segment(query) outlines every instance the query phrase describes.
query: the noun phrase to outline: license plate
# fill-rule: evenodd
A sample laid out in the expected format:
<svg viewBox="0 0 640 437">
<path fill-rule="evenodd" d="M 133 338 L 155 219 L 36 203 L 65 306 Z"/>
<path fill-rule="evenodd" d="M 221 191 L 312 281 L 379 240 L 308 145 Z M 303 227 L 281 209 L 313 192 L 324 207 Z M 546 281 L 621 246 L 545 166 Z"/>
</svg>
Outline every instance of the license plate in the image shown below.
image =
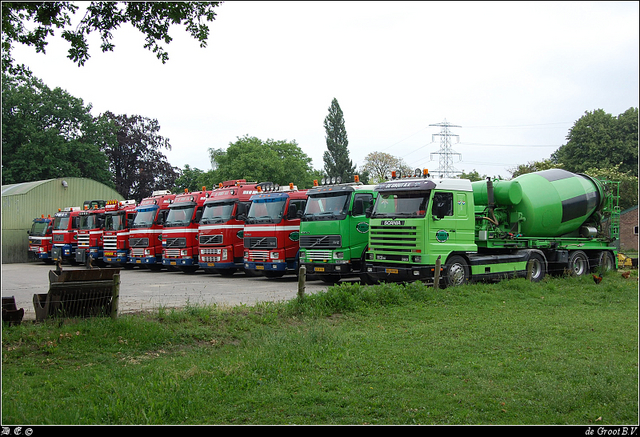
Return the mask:
<svg viewBox="0 0 640 437">
<path fill-rule="evenodd" d="M 325 271 L 324 267 L 314 267 L 314 271 L 319 272 L 323 272 Z"/>
<path fill-rule="evenodd" d="M 141 260 L 136 260 L 136 263 L 141 263 Z"/>
<path fill-rule="evenodd" d="M 385 269 L 385 272 L 388 273 L 394 274 L 398 274 L 398 269 L 394 269 L 389 268 Z"/>
<path fill-rule="evenodd" d="M 207 266 L 212 267 L 216 264 L 213 263 L 207 263 Z"/>
<path fill-rule="evenodd" d="M 108 261 L 111 261 L 111 258 L 107 258 L 104 260 Z"/>
<path fill-rule="evenodd" d="M 176 262 L 170 262 L 170 265 L 176 265 Z"/>
<path fill-rule="evenodd" d="M 263 270 L 264 268 L 264 266 L 260 265 L 256 266 L 256 269 L 259 270 Z"/>
</svg>

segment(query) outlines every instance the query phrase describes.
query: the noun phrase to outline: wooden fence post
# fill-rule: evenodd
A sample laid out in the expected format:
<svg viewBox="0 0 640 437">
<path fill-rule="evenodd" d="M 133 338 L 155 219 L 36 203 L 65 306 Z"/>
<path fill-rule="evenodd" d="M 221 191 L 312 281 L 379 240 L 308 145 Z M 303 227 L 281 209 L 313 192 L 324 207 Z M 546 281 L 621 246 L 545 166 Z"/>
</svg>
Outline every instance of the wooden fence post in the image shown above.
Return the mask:
<svg viewBox="0 0 640 437">
<path fill-rule="evenodd" d="M 437 260 L 436 261 L 434 273 L 434 289 L 439 289 L 440 272 L 441 268 L 441 256 L 438 256 Z"/>
<path fill-rule="evenodd" d="M 306 280 L 306 268 L 305 266 L 301 266 L 299 267 L 298 278 L 298 297 L 301 299 L 305 298 L 304 297 L 305 288 Z"/>
<path fill-rule="evenodd" d="M 113 276 L 114 285 L 113 286 L 113 293 L 111 305 L 111 319 L 117 319 L 117 314 L 119 302 L 119 295 L 120 277 L 119 273 Z"/>
</svg>

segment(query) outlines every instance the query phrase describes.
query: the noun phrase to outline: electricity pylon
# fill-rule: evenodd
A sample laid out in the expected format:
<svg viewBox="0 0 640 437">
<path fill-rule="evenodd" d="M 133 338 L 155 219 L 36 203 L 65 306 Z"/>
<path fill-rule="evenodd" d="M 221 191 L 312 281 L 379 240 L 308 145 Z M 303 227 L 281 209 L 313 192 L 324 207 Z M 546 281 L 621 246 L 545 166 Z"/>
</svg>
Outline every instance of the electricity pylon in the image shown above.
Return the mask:
<svg viewBox="0 0 640 437">
<path fill-rule="evenodd" d="M 459 140 L 459 135 L 453 134 L 451 133 L 450 128 L 462 126 L 452 125 L 445 120 L 443 123 L 431 124 L 428 126 L 440 126 L 441 130 L 440 133 L 432 135 L 432 142 L 436 136 L 440 136 L 440 148 L 438 152 L 432 152 L 430 158 L 431 160 L 433 155 L 439 155 L 439 167 L 433 174 L 439 174 L 441 178 L 453 177 L 461 172 L 456 170 L 453 165 L 453 157 L 457 155 L 461 161 L 461 154 L 454 151 L 451 147 L 451 137 L 455 137 L 458 142 Z"/>
</svg>

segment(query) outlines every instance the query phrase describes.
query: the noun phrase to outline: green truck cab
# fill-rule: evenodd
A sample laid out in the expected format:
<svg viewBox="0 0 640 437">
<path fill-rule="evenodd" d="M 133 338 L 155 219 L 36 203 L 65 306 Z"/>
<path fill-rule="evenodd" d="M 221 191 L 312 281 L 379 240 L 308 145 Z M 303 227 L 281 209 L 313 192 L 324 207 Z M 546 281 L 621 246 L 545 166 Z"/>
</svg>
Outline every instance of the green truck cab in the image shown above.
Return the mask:
<svg viewBox="0 0 640 437">
<path fill-rule="evenodd" d="M 597 269 L 615 269 L 615 235 L 604 233 L 603 220 L 607 214 L 615 222 L 616 198 L 605 190 L 603 181 L 559 169 L 554 169 L 522 175 L 510 181 L 492 180 L 473 182 L 462 179 L 411 178 L 384 182 L 374 187 L 379 194 L 370 221 L 369 247 L 366 257 L 366 272 L 377 281 L 401 282 L 418 280 L 429 281 L 434 279 L 436 270 L 444 285 L 458 285 L 469 281 L 494 280 L 517 276 L 526 276 L 537 282 L 550 272 L 569 272 L 581 276 Z"/>
<path fill-rule="evenodd" d="M 364 256 L 368 242 L 369 222 L 367 211 L 371 211 L 377 195 L 373 185 L 364 185 L 358 182 L 344 184 L 316 185 L 307 191 L 308 200 L 304 211 L 301 216 L 300 231 L 300 264 L 305 266 L 308 275 L 313 275 L 327 283 L 336 283 L 342 278 L 363 274 Z"/>
</svg>

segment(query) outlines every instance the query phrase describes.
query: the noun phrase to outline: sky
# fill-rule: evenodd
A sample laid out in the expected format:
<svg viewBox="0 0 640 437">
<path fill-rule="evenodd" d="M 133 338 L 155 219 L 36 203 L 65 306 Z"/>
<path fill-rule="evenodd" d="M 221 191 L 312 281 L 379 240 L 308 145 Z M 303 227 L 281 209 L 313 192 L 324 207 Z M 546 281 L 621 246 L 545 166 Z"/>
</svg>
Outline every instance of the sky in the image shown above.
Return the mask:
<svg viewBox="0 0 640 437">
<path fill-rule="evenodd" d="M 50 88 L 60 87 L 91 106 L 93 116 L 108 111 L 118 114 L 137 115 L 159 120 L 161 136 L 168 138 L 173 149 L 163 151 L 173 166 L 211 170 L 208 149 L 223 149 L 244 135 L 265 139 L 293 141 L 311 158 L 314 169 L 323 170 L 323 153 L 327 150 L 324 120 L 335 97 L 343 111 L 350 157 L 359 170 L 370 152 L 384 152 L 402 159 L 411 168 L 426 168 L 436 174 L 441 156 L 441 122 L 451 123 L 450 148 L 454 170 L 508 178 L 517 165 L 549 158 L 564 143 L 573 124 L 586 113 L 599 109 L 615 116 L 638 104 L 640 20 L 638 2 L 305 2 L 227 2 L 216 8 L 216 20 L 211 22 L 207 48 L 202 48 L 180 25 L 169 28 L 174 41 L 164 46 L 170 57 L 165 65 L 144 47 L 144 35 L 127 25 L 113 32 L 114 52 L 101 53 L 98 34 L 89 38 L 90 59 L 80 68 L 67 58 L 68 44 L 58 36 L 49 39 L 46 54 L 35 53 L 33 48 L 14 45 L 13 56 L 17 63 L 24 63 Z M 74 24 L 83 16 L 77 12 Z"/>
</svg>

